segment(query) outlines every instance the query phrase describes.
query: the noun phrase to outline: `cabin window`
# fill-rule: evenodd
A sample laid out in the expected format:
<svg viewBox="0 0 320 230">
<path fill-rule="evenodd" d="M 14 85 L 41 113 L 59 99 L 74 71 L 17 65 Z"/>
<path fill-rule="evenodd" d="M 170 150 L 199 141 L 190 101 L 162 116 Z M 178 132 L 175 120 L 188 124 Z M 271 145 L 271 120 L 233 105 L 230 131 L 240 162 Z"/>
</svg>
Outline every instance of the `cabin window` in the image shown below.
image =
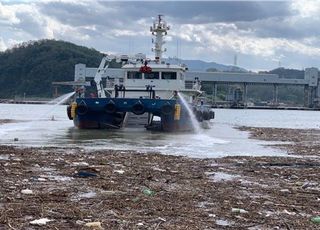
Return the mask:
<svg viewBox="0 0 320 230">
<path fill-rule="evenodd" d="M 142 79 L 142 73 L 140 72 L 129 71 L 128 73 L 127 71 L 127 79 Z"/>
<path fill-rule="evenodd" d="M 159 72 L 153 72 L 149 73 L 145 73 L 144 76 L 145 79 L 159 79 Z"/>
<path fill-rule="evenodd" d="M 173 80 L 177 79 L 177 73 L 175 72 L 162 72 L 162 79 Z"/>
</svg>

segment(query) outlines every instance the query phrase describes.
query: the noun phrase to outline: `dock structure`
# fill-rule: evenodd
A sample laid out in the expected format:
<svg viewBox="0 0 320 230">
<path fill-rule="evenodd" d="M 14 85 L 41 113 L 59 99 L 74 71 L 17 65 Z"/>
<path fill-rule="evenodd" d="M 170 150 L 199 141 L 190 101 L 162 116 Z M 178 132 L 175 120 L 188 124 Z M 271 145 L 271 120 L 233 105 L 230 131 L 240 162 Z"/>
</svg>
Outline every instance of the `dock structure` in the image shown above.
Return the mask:
<svg viewBox="0 0 320 230">
<path fill-rule="evenodd" d="M 212 85 L 213 99 L 214 104 L 217 100 L 217 89 L 218 85 L 222 84 L 227 85 L 242 85 L 243 99 L 244 106 L 246 106 L 248 101 L 247 95 L 248 87 L 251 85 L 268 85 L 273 86 L 273 104 L 276 105 L 278 104 L 278 89 L 280 85 L 295 86 L 299 86 L 304 88 L 304 106 L 310 108 L 320 108 L 320 79 L 318 68 L 306 68 L 305 71 L 304 79 L 293 79 L 281 78 L 276 74 L 247 73 L 214 72 L 186 72 L 186 81 L 192 81 L 196 78 L 200 80 L 203 83 L 207 83 Z"/>
<path fill-rule="evenodd" d="M 191 83 L 196 80 L 199 80 L 203 83 L 211 85 L 212 89 L 212 104 L 217 104 L 217 94 L 219 85 L 234 85 L 241 86 L 243 107 L 247 108 L 248 102 L 247 92 L 249 86 L 256 85 L 268 85 L 272 86 L 273 94 L 273 105 L 278 105 L 278 89 L 280 85 L 303 87 L 304 91 L 304 97 L 303 99 L 305 108 L 309 108 L 320 109 L 320 81 L 319 70 L 313 67 L 305 69 L 305 74 L 303 79 L 293 79 L 281 78 L 276 74 L 252 73 L 251 72 L 245 73 L 219 72 L 203 72 L 187 71 L 185 76 L 186 84 L 193 85 Z M 89 83 L 94 77 L 97 71 L 97 68 L 92 68 L 88 67 L 84 64 L 75 64 L 75 82 L 79 85 L 88 85 Z M 116 69 L 110 69 L 106 72 L 101 74 L 103 79 L 115 79 L 115 83 L 121 84 L 124 74 L 124 69 L 114 68 Z M 69 85 L 73 85 L 71 81 Z"/>
</svg>

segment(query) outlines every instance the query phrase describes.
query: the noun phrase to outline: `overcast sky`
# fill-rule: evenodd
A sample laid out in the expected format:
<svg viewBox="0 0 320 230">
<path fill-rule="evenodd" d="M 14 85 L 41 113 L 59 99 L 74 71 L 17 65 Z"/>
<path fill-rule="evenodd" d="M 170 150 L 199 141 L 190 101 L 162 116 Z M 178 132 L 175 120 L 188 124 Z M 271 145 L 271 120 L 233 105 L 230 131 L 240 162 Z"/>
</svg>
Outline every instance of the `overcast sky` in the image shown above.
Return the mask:
<svg viewBox="0 0 320 230">
<path fill-rule="evenodd" d="M 100 51 L 108 53 L 129 54 L 142 52 L 151 57 L 151 37 L 149 28 L 157 14 L 165 14 L 165 19 L 171 27 L 165 45 L 168 50 L 165 56 L 178 56 L 184 59 L 198 59 L 226 64 L 233 64 L 236 53 L 239 66 L 252 70 L 271 69 L 278 67 L 279 61 L 283 67 L 300 69 L 311 66 L 320 67 L 320 0 L 268 1 L 172 1 L 162 2 L 150 1 L 146 2 L 128 1 L 97 1 L 75 0 L 9 1 L 0 0 L 0 52 L 20 42 L 46 38 L 64 40 L 94 48 Z"/>
</svg>

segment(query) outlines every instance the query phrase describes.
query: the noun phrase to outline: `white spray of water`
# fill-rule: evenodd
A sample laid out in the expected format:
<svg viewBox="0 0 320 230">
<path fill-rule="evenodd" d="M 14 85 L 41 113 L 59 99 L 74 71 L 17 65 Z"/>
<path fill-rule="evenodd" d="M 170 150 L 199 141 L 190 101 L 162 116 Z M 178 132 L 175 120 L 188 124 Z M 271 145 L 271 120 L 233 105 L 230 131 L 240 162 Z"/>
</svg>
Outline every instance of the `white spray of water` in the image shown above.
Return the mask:
<svg viewBox="0 0 320 230">
<path fill-rule="evenodd" d="M 6 134 L 10 132 L 18 131 L 27 130 L 35 126 L 37 121 L 38 122 L 46 118 L 46 119 L 50 117 L 51 117 L 52 120 L 54 120 L 54 118 L 52 114 L 51 114 L 54 109 L 59 105 L 63 104 L 75 94 L 75 92 L 71 92 L 63 95 L 46 103 L 47 105 L 51 105 L 50 108 L 43 113 L 38 116 L 34 117 L 31 121 L 23 123 L 15 124 L 16 123 L 11 124 L 7 124 L 9 125 L 4 129 L 1 130 L 0 135 L 1 136 Z"/>
<path fill-rule="evenodd" d="M 56 107 L 56 106 L 60 105 L 64 103 L 69 99 L 76 93 L 74 92 L 70 92 L 52 100 L 47 103 L 48 105 L 52 105 L 49 110 L 42 114 L 38 119 L 40 118 L 40 119 L 44 117 L 45 116 L 50 115 L 51 111 L 53 111 Z"/>
<path fill-rule="evenodd" d="M 71 92 L 66 94 L 65 94 L 48 102 L 47 104 L 54 105 L 60 105 L 64 103 L 75 94 L 75 92 Z"/>
<path fill-rule="evenodd" d="M 178 96 L 181 101 L 182 102 L 184 107 L 186 108 L 188 113 L 190 117 L 191 123 L 194 130 L 197 134 L 200 133 L 201 129 L 200 125 L 195 116 L 191 108 L 190 107 L 189 103 L 188 103 L 180 92 L 178 92 Z"/>
</svg>

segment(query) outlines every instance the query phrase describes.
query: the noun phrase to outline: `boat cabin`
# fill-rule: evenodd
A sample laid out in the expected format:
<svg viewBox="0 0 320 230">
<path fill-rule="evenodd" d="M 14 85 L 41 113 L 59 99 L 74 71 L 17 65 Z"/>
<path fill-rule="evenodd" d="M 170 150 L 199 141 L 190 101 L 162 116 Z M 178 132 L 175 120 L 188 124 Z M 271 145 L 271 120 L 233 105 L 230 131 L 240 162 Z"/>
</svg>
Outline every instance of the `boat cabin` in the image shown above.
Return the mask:
<svg viewBox="0 0 320 230">
<path fill-rule="evenodd" d="M 122 67 L 124 71 L 123 79 L 119 80 L 118 84 L 123 85 L 126 89 L 135 90 L 144 89 L 148 86 L 151 86 L 153 90 L 155 90 L 158 97 L 163 98 L 169 98 L 172 96 L 172 92 L 176 90 L 182 91 L 185 90 L 185 74 L 186 68 L 182 66 L 177 65 L 163 64 L 148 64 L 147 67 L 149 71 L 147 72 L 141 70 L 144 66 L 140 64 L 127 64 Z M 148 94 L 145 93 L 129 92 L 124 97 L 144 97 Z M 109 84 L 108 91 L 112 90 L 117 82 L 112 83 L 114 84 Z"/>
</svg>

